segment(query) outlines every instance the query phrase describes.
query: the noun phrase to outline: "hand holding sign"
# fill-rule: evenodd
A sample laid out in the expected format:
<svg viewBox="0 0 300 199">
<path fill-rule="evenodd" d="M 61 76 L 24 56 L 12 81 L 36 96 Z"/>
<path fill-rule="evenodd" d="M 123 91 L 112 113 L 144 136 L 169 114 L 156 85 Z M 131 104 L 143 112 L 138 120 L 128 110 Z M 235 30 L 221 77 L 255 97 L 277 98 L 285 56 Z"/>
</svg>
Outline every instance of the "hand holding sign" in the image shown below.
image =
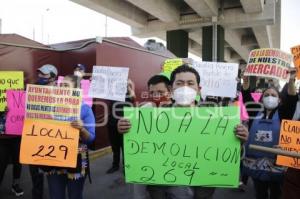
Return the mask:
<svg viewBox="0 0 300 199">
<path fill-rule="evenodd" d="M 293 80 L 294 81 L 296 77 L 297 73 L 297 68 L 290 68 L 288 72 L 290 75 L 290 80 Z"/>
<path fill-rule="evenodd" d="M 84 125 L 82 121 L 80 120 L 75 121 L 71 122 L 71 126 L 76 129 L 81 130 L 82 130 L 83 127 L 84 129 Z"/>
<path fill-rule="evenodd" d="M 129 120 L 125 118 L 120 118 L 122 119 L 118 120 L 117 127 L 118 128 L 118 132 L 122 134 L 127 133 L 130 128 L 131 128 L 131 124 Z"/>
</svg>

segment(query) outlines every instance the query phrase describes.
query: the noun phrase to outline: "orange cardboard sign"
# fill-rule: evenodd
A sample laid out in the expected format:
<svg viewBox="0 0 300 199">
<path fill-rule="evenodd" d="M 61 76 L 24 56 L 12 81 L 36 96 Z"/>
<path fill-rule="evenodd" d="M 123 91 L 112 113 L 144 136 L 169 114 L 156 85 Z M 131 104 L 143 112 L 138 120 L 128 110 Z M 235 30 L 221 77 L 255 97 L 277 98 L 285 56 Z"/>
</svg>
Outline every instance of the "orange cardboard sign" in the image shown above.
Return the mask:
<svg viewBox="0 0 300 199">
<path fill-rule="evenodd" d="M 281 124 L 281 129 L 280 133 L 279 146 L 284 150 L 294 152 L 300 152 L 300 121 L 283 120 Z M 295 168 L 300 169 L 300 158 L 296 158 L 278 155 L 277 158 L 277 162 L 275 162 L 279 165 Z"/>
<path fill-rule="evenodd" d="M 294 64 L 294 65 L 297 70 L 297 77 L 296 75 L 297 79 L 300 79 L 300 53 L 297 54 L 293 55 L 294 57 L 293 56 Z"/>
<path fill-rule="evenodd" d="M 298 45 L 291 48 L 291 53 L 294 55 L 300 53 L 300 45 Z"/>
<path fill-rule="evenodd" d="M 297 68 L 297 79 L 300 79 L 300 45 L 296 46 L 295 46 L 291 48 L 291 51 L 293 55 L 294 66 Z"/>
<path fill-rule="evenodd" d="M 79 140 L 79 130 L 71 127 L 70 123 L 50 120 L 29 119 L 25 119 L 24 124 L 22 135 L 21 145 L 20 152 L 20 163 L 24 164 L 41 165 L 49 166 L 68 167 L 75 168 L 77 161 L 77 156 Z"/>
</svg>

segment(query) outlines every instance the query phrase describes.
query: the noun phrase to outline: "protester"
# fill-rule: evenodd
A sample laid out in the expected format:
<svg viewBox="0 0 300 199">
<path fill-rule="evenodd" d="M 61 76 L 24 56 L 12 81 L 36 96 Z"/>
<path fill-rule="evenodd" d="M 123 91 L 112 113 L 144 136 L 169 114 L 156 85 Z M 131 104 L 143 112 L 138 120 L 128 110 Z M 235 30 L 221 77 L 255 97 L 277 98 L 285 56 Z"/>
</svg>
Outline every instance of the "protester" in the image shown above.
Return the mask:
<svg viewBox="0 0 300 199">
<path fill-rule="evenodd" d="M 298 199 L 300 195 L 300 173 L 299 169 L 292 168 L 288 168 L 285 174 L 284 179 L 283 188 L 282 199 Z M 294 115 L 293 116 L 293 120 L 298 121 L 300 120 L 300 96 L 299 98 L 300 93 L 298 89 L 298 101 L 296 106 Z M 286 88 L 284 88 L 283 91 L 284 94 L 285 92 Z M 293 108 L 291 107 L 290 107 L 291 109 Z"/>
<path fill-rule="evenodd" d="M 38 78 L 36 84 L 39 85 L 46 85 L 51 86 L 55 85 L 55 81 L 58 74 L 57 68 L 53 65 L 49 64 L 47 64 L 37 69 L 38 74 Z"/>
<path fill-rule="evenodd" d="M 89 160 L 87 155 L 88 151 L 87 144 L 91 143 L 95 138 L 95 118 L 91 108 L 87 104 L 82 104 L 81 108 L 80 119 L 76 121 L 70 121 L 72 127 L 78 129 L 80 133 L 80 139 L 79 143 L 78 152 L 77 164 L 76 168 L 67 168 L 67 169 L 52 167 L 48 168 L 46 173 L 48 182 L 49 194 L 51 199 L 66 199 L 66 191 L 67 189 L 69 199 L 83 199 L 83 194 L 84 182 L 89 170 Z M 80 88 L 80 82 L 78 77 L 73 75 L 67 75 L 64 79 L 60 86 L 64 87 L 75 88 Z"/>
<path fill-rule="evenodd" d="M 123 107 L 127 106 L 131 106 L 134 102 L 135 98 L 134 83 L 129 79 L 128 81 L 126 97 L 125 102 L 112 101 L 110 105 L 110 112 L 108 122 L 108 128 L 109 138 L 113 154 L 113 159 L 112 166 L 105 172 L 108 174 L 114 173 L 114 172 L 118 171 L 120 166 L 121 152 L 123 152 L 123 136 L 117 132 L 117 125 L 119 118 L 123 117 Z"/>
<path fill-rule="evenodd" d="M 141 97 L 146 99 L 146 101 L 140 105 L 142 106 L 140 107 L 157 107 L 172 104 L 171 98 L 170 87 L 170 82 L 168 78 L 162 75 L 154 75 L 148 80 L 147 84 L 148 88 L 147 95 Z M 151 192 L 149 196 L 149 193 L 146 185 L 138 184 L 133 184 L 133 199 L 148 199 L 152 193 Z M 167 191 L 171 191 L 166 189 L 164 192 L 165 195 L 168 195 Z"/>
<path fill-rule="evenodd" d="M 7 110 L 2 112 L 0 112 L 0 165 L 0 186 L 3 179 L 5 172 L 6 168 L 11 161 L 13 165 L 12 169 L 13 171 L 13 178 L 11 190 L 16 196 L 21 196 L 25 193 L 19 185 L 20 181 L 22 169 L 22 165 L 19 162 L 19 156 L 21 137 L 19 136 L 5 135 L 5 126 Z"/>
<path fill-rule="evenodd" d="M 43 198 L 44 180 L 43 173 L 40 171 L 38 166 L 30 165 L 29 167 L 33 185 L 32 190 L 32 199 L 41 199 Z M 55 84 L 56 78 L 58 74 L 56 67 L 50 64 L 47 64 L 37 69 L 38 74 L 38 78 L 36 84 L 39 85 L 43 85 L 54 86 Z"/>
<path fill-rule="evenodd" d="M 189 199 L 193 197 L 191 191 L 188 187 L 182 186 L 170 186 L 148 185 L 149 186 L 134 184 L 134 199 L 146 199 L 150 197 L 153 198 L 163 198 L 174 199 L 172 198 L 181 199 Z M 170 80 L 166 77 L 162 75 L 154 75 L 149 79 L 147 84 L 148 88 L 148 92 L 149 94 L 146 103 L 140 107 L 172 107 Z"/>
<path fill-rule="evenodd" d="M 152 107 L 167 106 L 172 104 L 171 94 L 170 89 L 171 89 L 169 80 L 166 76 L 160 75 L 154 75 L 149 79 L 147 83 L 148 89 L 148 94 L 145 98 L 144 100 L 146 100 L 141 104 L 142 106 L 143 107 Z"/>
<path fill-rule="evenodd" d="M 263 91 L 260 103 L 258 104 L 253 101 L 249 87 L 249 81 L 248 77 L 244 77 L 243 90 L 244 101 L 246 105 L 249 116 L 250 116 L 249 125 L 250 132 L 248 141 L 246 145 L 246 157 L 243 162 L 244 168 L 243 172 L 253 179 L 255 190 L 256 199 L 265 199 L 270 198 L 274 199 L 281 198 L 281 188 L 283 180 L 284 168 L 276 165 L 276 155 L 269 153 L 261 152 L 249 149 L 250 144 L 258 145 L 268 147 L 273 147 L 278 144 L 280 131 L 281 119 L 291 119 L 297 102 L 298 97 L 297 97 L 294 83 L 295 77 L 294 69 L 291 69 L 290 79 L 288 85 L 288 95 L 285 102 L 281 104 L 279 91 L 273 87 L 269 87 Z"/>
<path fill-rule="evenodd" d="M 172 91 L 173 100 L 174 100 L 173 106 L 178 107 L 194 107 L 197 105 L 195 100 L 198 93 L 200 93 L 200 86 L 199 88 L 200 81 L 200 77 L 196 70 L 184 64 L 173 71 L 171 75 L 170 82 L 172 87 L 171 91 Z M 208 187 L 194 187 L 193 189 L 194 195 L 194 199 L 212 199 L 213 195 L 215 189 Z M 248 134 L 247 128 L 242 125 L 237 125 L 234 132 L 237 138 L 238 138 L 242 141 L 246 141 Z M 127 119 L 123 118 L 118 121 L 118 131 L 121 133 L 127 133 L 131 126 L 131 122 Z M 155 199 L 160 198 L 167 198 L 161 195 L 157 197 L 151 197 Z M 173 198 L 177 198 L 177 195 L 174 195 Z"/>
<path fill-rule="evenodd" d="M 86 68 L 85 65 L 81 64 L 76 64 L 74 70 L 74 75 L 78 77 L 79 77 L 80 80 L 83 79 L 84 75 L 85 77 L 85 72 Z"/>
</svg>

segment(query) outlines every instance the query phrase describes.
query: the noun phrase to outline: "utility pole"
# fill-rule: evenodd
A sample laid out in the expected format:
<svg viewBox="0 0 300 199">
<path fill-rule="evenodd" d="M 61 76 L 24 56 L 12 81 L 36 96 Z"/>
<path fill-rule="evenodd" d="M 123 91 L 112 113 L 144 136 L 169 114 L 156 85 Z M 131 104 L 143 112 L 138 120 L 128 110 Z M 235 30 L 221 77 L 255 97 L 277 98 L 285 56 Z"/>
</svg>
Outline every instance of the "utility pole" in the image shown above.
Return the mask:
<svg viewBox="0 0 300 199">
<path fill-rule="evenodd" d="M 108 23 L 107 19 L 107 15 L 105 15 L 105 37 L 107 37 L 107 32 L 108 24 L 106 23 Z"/>
</svg>

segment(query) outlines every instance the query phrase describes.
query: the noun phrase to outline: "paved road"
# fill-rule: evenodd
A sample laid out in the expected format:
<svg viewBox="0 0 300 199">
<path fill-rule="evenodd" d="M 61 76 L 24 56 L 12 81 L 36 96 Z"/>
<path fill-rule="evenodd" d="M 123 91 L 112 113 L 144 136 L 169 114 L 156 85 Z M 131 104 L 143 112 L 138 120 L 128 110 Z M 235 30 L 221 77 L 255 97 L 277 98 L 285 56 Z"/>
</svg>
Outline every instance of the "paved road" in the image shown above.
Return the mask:
<svg viewBox="0 0 300 199">
<path fill-rule="evenodd" d="M 104 173 L 111 164 L 112 156 L 107 154 L 106 156 L 99 158 L 91 163 L 91 166 L 93 183 L 91 185 L 87 180 L 86 182 L 84 198 L 89 199 L 132 199 L 132 186 L 125 184 L 122 178 L 122 173 L 120 172 L 108 175 Z M 238 192 L 232 189 L 218 189 L 214 195 L 214 199 L 250 199 L 254 198 L 254 194 L 253 189 L 251 181 L 247 188 L 246 192 Z M 17 198 L 10 192 L 11 180 L 11 167 L 9 167 L 7 171 L 2 185 L 0 188 L 0 199 L 12 199 Z M 23 170 L 21 185 L 26 193 L 20 198 L 25 199 L 31 199 L 30 195 L 31 182 L 28 168 L 26 165 Z M 48 193 L 46 179 L 45 180 L 45 195 L 44 199 L 48 199 Z"/>
</svg>

